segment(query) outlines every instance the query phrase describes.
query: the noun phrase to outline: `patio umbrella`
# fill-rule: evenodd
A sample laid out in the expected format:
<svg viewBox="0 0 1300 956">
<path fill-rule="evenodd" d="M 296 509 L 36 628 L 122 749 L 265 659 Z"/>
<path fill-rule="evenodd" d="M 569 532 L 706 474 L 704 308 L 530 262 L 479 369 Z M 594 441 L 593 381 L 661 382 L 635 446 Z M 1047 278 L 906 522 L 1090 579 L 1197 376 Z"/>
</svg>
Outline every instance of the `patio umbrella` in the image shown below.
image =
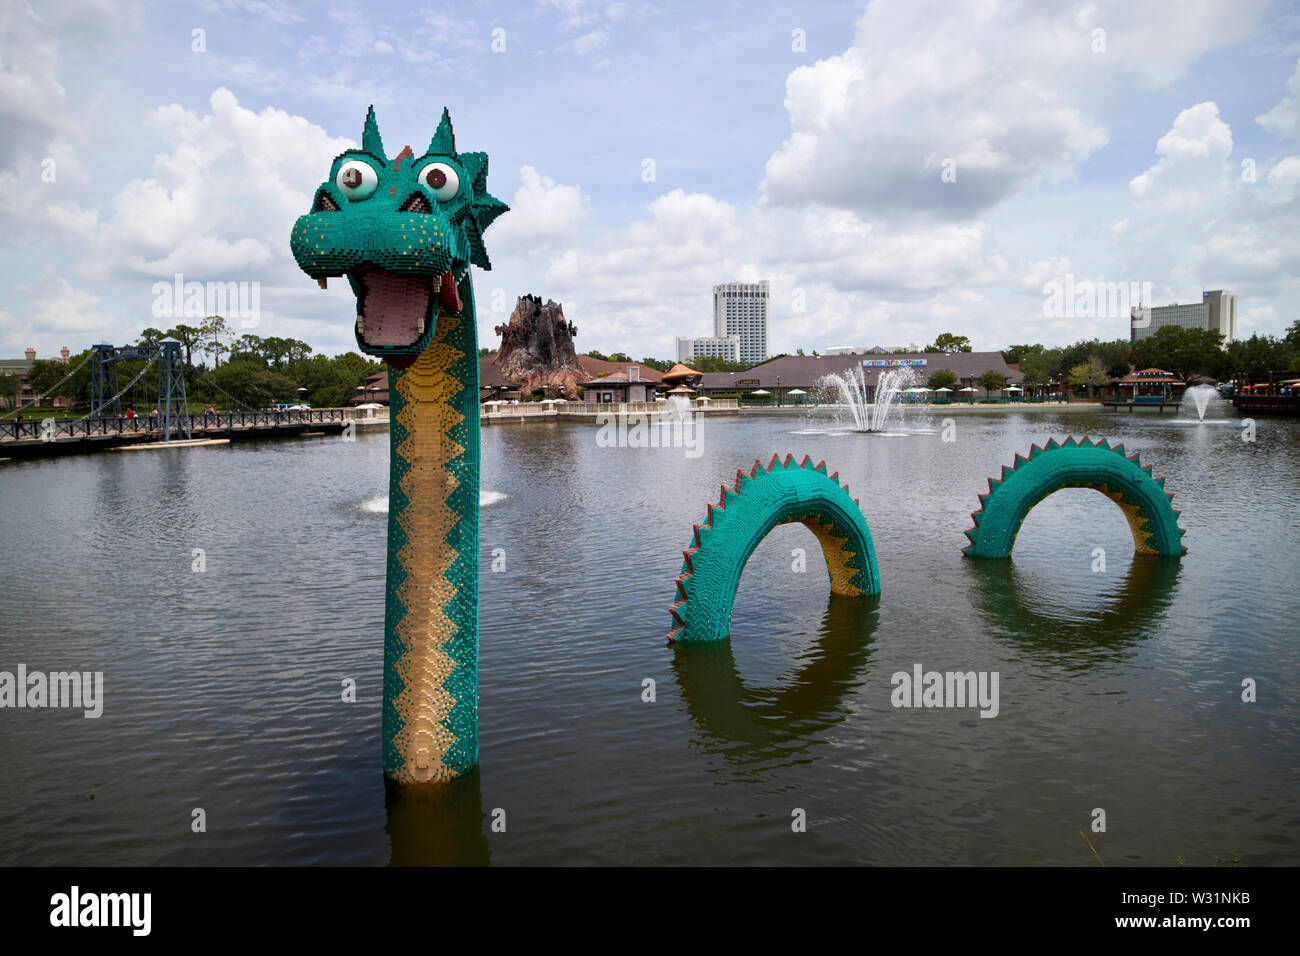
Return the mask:
<svg viewBox="0 0 1300 956">
<path fill-rule="evenodd" d="M 804 390 L 796 388 L 796 389 L 791 390 L 786 394 L 793 395 L 802 395 L 807 393 Z"/>
<path fill-rule="evenodd" d="M 975 392 L 976 389 L 968 386 L 963 388 L 957 391 L 964 392 Z"/>
<path fill-rule="evenodd" d="M 937 392 L 942 392 L 949 393 L 953 391 L 953 389 L 946 387 L 941 387 L 935 390 Z"/>
<path fill-rule="evenodd" d="M 759 389 L 749 393 L 756 395 L 768 395 L 772 394 L 768 391 L 763 389 Z"/>
<path fill-rule="evenodd" d="M 1011 392 L 1018 392 L 1022 391 L 1022 389 L 1014 385 L 1008 385 L 1005 390 Z"/>
</svg>

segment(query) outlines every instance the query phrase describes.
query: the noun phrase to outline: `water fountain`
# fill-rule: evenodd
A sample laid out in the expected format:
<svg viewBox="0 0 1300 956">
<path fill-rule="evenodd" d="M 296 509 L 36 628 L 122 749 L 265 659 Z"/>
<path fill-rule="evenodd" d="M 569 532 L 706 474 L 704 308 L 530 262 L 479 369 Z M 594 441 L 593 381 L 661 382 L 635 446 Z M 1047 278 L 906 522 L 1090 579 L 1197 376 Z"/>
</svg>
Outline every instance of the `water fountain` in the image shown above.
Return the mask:
<svg viewBox="0 0 1300 956">
<path fill-rule="evenodd" d="M 878 375 L 873 404 L 867 404 L 866 374 L 862 367 L 856 366 L 843 373 L 831 373 L 823 377 L 819 384 L 836 395 L 840 403 L 848 408 L 853 418 L 854 430 L 860 432 L 884 432 L 891 409 L 898 401 L 902 393 L 915 383 L 915 374 L 911 368 L 892 368 L 882 370 Z"/>
<path fill-rule="evenodd" d="M 1186 390 L 1181 399 L 1180 415 L 1194 407 L 1197 415 L 1197 422 L 1203 422 L 1210 402 L 1218 396 L 1218 390 L 1213 386 L 1205 384 L 1199 384 Z"/>
</svg>

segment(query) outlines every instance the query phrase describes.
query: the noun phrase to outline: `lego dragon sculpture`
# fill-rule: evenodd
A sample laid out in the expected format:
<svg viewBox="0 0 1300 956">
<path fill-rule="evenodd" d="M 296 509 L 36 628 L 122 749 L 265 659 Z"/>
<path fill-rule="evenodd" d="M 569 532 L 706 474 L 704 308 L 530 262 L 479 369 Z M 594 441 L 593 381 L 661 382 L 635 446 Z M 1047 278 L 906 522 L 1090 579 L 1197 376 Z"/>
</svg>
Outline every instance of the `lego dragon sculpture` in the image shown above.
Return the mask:
<svg viewBox="0 0 1300 956">
<path fill-rule="evenodd" d="M 427 149 L 417 157 L 408 145 L 390 161 L 385 153 L 372 107 L 368 112 L 360 148 L 347 150 L 334 160 L 327 179 L 317 188 L 310 212 L 296 220 L 290 246 L 300 268 L 325 288 L 328 277 L 346 277 L 356 298 L 356 340 L 361 350 L 388 363 L 390 380 L 391 448 L 382 740 L 384 777 L 399 785 L 445 782 L 471 770 L 478 760 L 478 531 L 480 440 L 476 318 L 469 267 L 491 268 L 482 239 L 485 228 L 509 207 L 486 192 L 488 156 L 481 152 L 458 152 L 446 109 Z"/>
</svg>

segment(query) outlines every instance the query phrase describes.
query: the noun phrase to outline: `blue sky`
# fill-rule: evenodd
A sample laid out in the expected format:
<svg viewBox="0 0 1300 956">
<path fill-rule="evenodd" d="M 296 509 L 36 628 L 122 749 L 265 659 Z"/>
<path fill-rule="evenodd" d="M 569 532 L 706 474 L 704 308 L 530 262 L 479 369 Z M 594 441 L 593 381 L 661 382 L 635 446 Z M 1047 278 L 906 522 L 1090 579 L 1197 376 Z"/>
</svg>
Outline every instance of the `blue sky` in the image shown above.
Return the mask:
<svg viewBox="0 0 1300 956">
<path fill-rule="evenodd" d="M 255 334 L 300 337 L 327 354 L 351 348 L 352 304 L 345 287 L 322 292 L 293 266 L 287 235 L 337 152 L 359 138 L 366 106 L 374 103 L 388 151 L 426 144 L 444 104 L 450 108 L 460 147 L 490 153 L 489 189 L 515 207 L 486 233 L 494 270 L 475 273 L 483 345 L 516 296 L 529 292 L 564 302 L 582 347 L 669 358 L 676 335 L 711 335 L 710 285 L 736 279 L 772 279 L 772 350 L 925 343 L 944 330 L 969 335 L 978 348 L 1128 335 L 1124 314 L 1063 318 L 1044 314 L 1045 284 L 1062 279 L 1151 284 L 1157 303 L 1199 297 L 1200 289 L 1226 287 L 1239 294 L 1243 332 L 1279 333 L 1296 318 L 1300 164 L 1300 16 L 1294 4 L 1253 1 L 934 4 L 926 0 L 810 4 L 597 2 L 360 4 L 242 0 L 157 4 L 84 0 L 29 4 L 0 0 L 0 320 L 0 354 L 128 340 L 152 324 L 153 283 L 172 279 L 259 282 L 262 308 Z M 1242 179 L 1242 160 L 1254 162 L 1254 181 Z"/>
</svg>

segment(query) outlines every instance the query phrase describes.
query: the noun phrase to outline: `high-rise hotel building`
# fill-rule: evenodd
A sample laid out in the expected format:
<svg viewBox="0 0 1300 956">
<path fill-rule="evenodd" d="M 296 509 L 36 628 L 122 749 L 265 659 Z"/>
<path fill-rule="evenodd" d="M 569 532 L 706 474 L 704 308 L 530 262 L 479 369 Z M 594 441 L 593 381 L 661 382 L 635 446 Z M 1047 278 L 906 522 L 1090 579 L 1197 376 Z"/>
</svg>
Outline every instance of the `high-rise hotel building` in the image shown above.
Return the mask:
<svg viewBox="0 0 1300 956">
<path fill-rule="evenodd" d="M 1131 330 L 1130 341 L 1135 342 L 1151 337 L 1160 327 L 1167 326 L 1212 330 L 1222 333 L 1224 347 L 1237 339 L 1237 297 L 1229 291 L 1223 290 L 1203 291 L 1202 301 L 1198 303 L 1182 304 L 1156 307 L 1132 308 L 1131 313 Z"/>
<path fill-rule="evenodd" d="M 726 339 L 734 336 L 739 339 L 739 361 L 756 365 L 768 358 L 769 280 L 764 280 L 754 283 L 731 282 L 713 286 L 714 306 L 714 339 Z"/>
</svg>

